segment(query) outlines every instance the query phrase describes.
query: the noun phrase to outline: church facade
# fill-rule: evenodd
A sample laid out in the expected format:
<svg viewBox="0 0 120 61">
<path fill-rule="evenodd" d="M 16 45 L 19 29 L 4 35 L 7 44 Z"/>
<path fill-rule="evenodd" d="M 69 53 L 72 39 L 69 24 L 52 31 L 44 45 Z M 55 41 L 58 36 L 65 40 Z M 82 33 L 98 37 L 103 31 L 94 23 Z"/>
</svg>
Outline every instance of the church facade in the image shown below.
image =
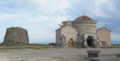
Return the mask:
<svg viewBox="0 0 120 61">
<path fill-rule="evenodd" d="M 70 47 L 83 48 L 92 47 L 90 48 L 105 47 L 110 47 L 111 45 L 110 40 L 111 42 L 111 31 L 105 27 L 97 29 L 96 30 L 96 26 L 97 22 L 89 17 L 84 15 L 79 17 L 73 21 L 63 21 L 62 24 L 59 29 L 56 30 L 56 46 L 59 47 Z"/>
</svg>

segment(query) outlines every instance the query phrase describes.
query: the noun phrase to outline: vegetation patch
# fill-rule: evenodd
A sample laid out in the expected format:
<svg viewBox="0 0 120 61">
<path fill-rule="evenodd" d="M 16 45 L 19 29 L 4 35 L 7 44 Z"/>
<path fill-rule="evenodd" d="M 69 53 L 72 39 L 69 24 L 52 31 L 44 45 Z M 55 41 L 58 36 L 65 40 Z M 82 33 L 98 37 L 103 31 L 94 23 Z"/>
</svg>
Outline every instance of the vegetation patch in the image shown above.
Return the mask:
<svg viewBox="0 0 120 61">
<path fill-rule="evenodd" d="M 32 44 L 19 46 L 8 46 L 0 44 L 0 49 L 39 49 L 37 50 L 42 49 L 46 49 L 50 48 L 50 46 L 46 44 Z"/>
<path fill-rule="evenodd" d="M 120 48 L 120 44 L 112 44 L 110 48 Z"/>
</svg>

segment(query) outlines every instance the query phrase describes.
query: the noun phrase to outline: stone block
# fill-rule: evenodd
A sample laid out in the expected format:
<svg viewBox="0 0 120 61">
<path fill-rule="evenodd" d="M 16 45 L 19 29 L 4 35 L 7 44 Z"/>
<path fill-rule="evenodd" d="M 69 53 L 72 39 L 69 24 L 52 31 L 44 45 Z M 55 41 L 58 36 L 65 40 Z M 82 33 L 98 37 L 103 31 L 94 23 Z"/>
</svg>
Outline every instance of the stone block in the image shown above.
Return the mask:
<svg viewBox="0 0 120 61">
<path fill-rule="evenodd" d="M 120 54 L 117 54 L 117 57 L 120 57 Z"/>
<path fill-rule="evenodd" d="M 87 51 L 88 55 L 88 57 L 98 57 L 100 52 L 101 51 L 95 50 L 91 51 L 93 50 L 89 51 Z"/>
</svg>

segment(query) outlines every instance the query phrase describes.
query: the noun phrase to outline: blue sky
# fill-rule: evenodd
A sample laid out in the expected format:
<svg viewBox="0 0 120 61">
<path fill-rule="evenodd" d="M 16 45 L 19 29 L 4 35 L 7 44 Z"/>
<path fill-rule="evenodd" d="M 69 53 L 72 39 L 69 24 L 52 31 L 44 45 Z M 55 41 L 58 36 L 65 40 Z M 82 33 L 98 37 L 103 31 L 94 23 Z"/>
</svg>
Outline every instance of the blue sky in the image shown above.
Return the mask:
<svg viewBox="0 0 120 61">
<path fill-rule="evenodd" d="M 119 0 L 0 0 L 0 42 L 3 42 L 5 33 L 7 28 L 12 27 L 21 27 L 27 29 L 29 34 L 30 43 L 44 43 L 55 42 L 55 31 L 58 27 L 59 29 L 59 23 L 60 25 L 61 21 L 69 20 L 73 20 L 82 15 L 83 12 L 85 12 L 85 16 L 86 15 L 97 21 L 98 25 L 97 28 L 103 27 L 105 26 L 112 31 L 111 37 L 112 41 L 112 43 L 115 43 L 120 42 L 120 23 L 120 7 Z"/>
</svg>

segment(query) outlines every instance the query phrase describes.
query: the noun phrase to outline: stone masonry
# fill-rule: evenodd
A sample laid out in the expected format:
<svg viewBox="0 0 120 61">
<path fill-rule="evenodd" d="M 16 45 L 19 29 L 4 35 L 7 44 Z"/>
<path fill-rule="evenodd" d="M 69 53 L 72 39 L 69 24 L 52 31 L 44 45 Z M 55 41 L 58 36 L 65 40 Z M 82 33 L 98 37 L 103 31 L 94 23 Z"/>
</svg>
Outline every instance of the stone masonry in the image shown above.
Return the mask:
<svg viewBox="0 0 120 61">
<path fill-rule="evenodd" d="M 89 48 L 104 47 L 110 47 L 111 45 L 110 41 L 111 39 L 111 31 L 105 27 L 98 29 L 96 29 L 96 26 L 97 22 L 89 17 L 84 15 L 79 17 L 73 21 L 67 20 L 69 21 L 63 21 L 62 24 L 59 29 L 56 30 L 56 43 L 57 47 L 71 47 L 84 48 L 91 47 Z"/>
<path fill-rule="evenodd" d="M 5 35 L 3 44 L 6 45 L 25 45 L 29 44 L 29 40 L 27 30 L 23 29 L 24 28 L 14 27 L 10 27 L 12 28 L 8 28 Z"/>
</svg>

